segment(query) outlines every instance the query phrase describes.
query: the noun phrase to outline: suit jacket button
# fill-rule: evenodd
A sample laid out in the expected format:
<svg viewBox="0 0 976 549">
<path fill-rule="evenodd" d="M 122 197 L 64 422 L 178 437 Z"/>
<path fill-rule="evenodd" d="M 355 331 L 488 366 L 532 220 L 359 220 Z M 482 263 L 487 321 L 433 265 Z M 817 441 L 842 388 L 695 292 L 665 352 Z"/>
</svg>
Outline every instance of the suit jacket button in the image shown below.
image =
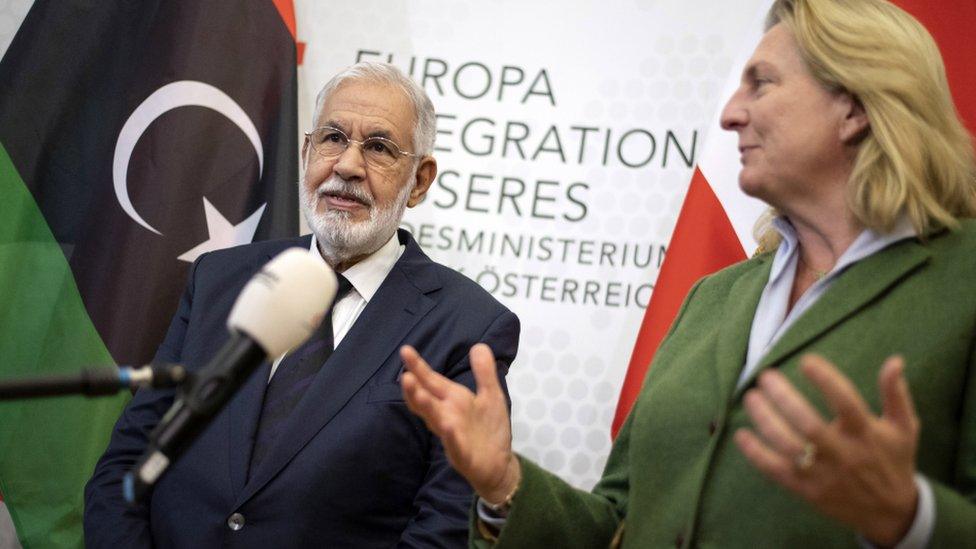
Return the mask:
<svg viewBox="0 0 976 549">
<path fill-rule="evenodd" d="M 713 420 L 709 422 L 708 429 L 710 435 L 714 435 L 717 429 L 717 424 L 715 420 Z"/>
<path fill-rule="evenodd" d="M 239 513 L 234 513 L 227 519 L 227 524 L 230 529 L 234 531 L 239 531 L 244 527 L 245 523 L 245 519 L 243 515 Z"/>
<path fill-rule="evenodd" d="M 684 544 L 684 538 L 683 534 L 679 533 L 676 537 L 675 541 L 675 545 L 676 547 L 681 548 Z"/>
</svg>

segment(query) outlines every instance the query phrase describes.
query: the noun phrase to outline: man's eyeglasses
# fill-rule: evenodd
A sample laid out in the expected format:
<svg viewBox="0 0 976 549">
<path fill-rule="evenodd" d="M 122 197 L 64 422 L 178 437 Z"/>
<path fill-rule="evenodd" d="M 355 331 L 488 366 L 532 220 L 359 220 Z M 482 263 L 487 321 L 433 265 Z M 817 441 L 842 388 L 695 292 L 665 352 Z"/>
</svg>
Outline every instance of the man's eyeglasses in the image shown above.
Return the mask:
<svg viewBox="0 0 976 549">
<path fill-rule="evenodd" d="M 399 146 L 391 140 L 383 137 L 369 137 L 361 141 L 350 139 L 341 129 L 326 126 L 304 133 L 309 141 L 313 150 L 318 154 L 327 158 L 334 158 L 345 152 L 352 143 L 359 145 L 365 160 L 368 164 L 378 167 L 391 167 L 398 161 L 401 156 L 418 157 L 418 154 L 401 150 Z"/>
</svg>

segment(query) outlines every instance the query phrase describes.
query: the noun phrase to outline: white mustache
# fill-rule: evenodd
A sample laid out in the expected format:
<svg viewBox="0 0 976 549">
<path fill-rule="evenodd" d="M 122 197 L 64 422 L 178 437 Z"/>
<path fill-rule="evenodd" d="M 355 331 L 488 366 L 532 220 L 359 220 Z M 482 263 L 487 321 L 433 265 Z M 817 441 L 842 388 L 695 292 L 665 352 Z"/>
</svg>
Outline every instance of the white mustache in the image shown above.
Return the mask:
<svg viewBox="0 0 976 549">
<path fill-rule="evenodd" d="M 321 197 L 326 194 L 332 194 L 347 195 L 364 204 L 371 207 L 374 205 L 373 197 L 363 188 L 356 184 L 347 182 L 334 175 L 319 185 L 316 191 L 316 196 Z"/>
</svg>

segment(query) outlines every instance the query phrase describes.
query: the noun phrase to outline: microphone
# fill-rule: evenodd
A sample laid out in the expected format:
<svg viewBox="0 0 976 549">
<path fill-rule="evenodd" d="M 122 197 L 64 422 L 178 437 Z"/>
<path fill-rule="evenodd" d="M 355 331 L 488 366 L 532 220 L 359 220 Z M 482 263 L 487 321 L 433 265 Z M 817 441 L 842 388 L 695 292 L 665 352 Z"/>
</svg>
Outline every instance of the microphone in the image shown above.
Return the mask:
<svg viewBox="0 0 976 549">
<path fill-rule="evenodd" d="M 186 380 L 188 375 L 184 367 L 178 364 L 151 364 L 138 367 L 121 366 L 117 367 L 84 368 L 80 374 L 37 377 L 0 381 L 0 400 L 47 397 L 79 394 L 91 397 L 115 394 L 124 389 L 135 389 L 144 387 L 165 388 L 178 386 Z"/>
<path fill-rule="evenodd" d="M 130 504 L 140 502 L 173 461 L 179 457 L 261 363 L 277 357 L 306 340 L 320 323 L 337 290 L 337 281 L 333 272 L 324 262 L 299 248 L 291 248 L 278 255 L 262 268 L 245 286 L 229 314 L 227 325 L 231 335 L 229 340 L 209 363 L 196 373 L 193 380 L 174 403 L 151 434 L 147 449 L 123 479 L 123 495 Z"/>
</svg>

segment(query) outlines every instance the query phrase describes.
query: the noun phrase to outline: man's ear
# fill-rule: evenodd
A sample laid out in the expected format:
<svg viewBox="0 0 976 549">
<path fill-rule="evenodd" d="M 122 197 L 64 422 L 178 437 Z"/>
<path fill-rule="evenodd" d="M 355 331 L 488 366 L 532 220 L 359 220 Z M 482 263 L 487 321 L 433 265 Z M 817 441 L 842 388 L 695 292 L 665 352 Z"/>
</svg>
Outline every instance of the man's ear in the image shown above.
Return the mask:
<svg viewBox="0 0 976 549">
<path fill-rule="evenodd" d="M 302 166 L 306 166 L 307 157 L 310 141 L 309 143 L 309 138 L 306 134 L 301 150 L 301 154 Z"/>
<path fill-rule="evenodd" d="M 437 173 L 437 165 L 436 161 L 433 157 L 428 155 L 422 158 L 418 164 L 414 174 L 414 186 L 410 193 L 410 197 L 407 203 L 408 207 L 413 207 L 422 202 L 432 183 Z"/>
<path fill-rule="evenodd" d="M 870 128 L 870 122 L 863 106 L 858 98 L 849 93 L 845 93 L 843 99 L 845 106 L 845 116 L 840 125 L 840 138 L 843 143 L 848 144 L 854 144 L 861 140 Z"/>
</svg>

